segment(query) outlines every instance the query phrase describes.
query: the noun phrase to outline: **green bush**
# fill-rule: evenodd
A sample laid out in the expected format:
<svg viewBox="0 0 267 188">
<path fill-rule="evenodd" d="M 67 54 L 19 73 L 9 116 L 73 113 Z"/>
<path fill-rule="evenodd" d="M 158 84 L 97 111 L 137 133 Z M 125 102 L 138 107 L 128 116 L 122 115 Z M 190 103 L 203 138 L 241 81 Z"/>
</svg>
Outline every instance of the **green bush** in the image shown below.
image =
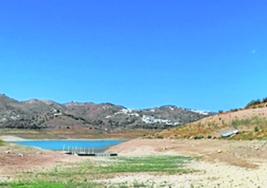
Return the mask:
<svg viewBox="0 0 267 188">
<path fill-rule="evenodd" d="M 262 101 L 263 103 L 267 103 L 267 98 L 264 98 Z"/>
<path fill-rule="evenodd" d="M 196 140 L 200 139 L 204 139 L 204 136 L 200 135 L 196 136 L 193 138 Z"/>
<path fill-rule="evenodd" d="M 260 130 L 260 128 L 256 126 L 254 129 L 255 132 L 259 132 Z"/>
<path fill-rule="evenodd" d="M 257 100 L 253 100 L 247 104 L 246 108 L 248 108 L 255 105 L 261 104 L 262 101 L 258 99 Z"/>
</svg>

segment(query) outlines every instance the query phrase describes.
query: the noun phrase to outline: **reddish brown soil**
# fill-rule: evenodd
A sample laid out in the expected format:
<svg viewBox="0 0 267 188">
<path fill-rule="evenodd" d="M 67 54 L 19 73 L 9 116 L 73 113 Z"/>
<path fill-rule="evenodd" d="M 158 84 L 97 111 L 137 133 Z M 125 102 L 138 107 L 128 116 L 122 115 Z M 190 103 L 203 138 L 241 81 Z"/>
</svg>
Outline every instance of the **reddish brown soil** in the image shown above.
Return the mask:
<svg viewBox="0 0 267 188">
<path fill-rule="evenodd" d="M 82 159 L 74 156 L 69 156 L 62 153 L 56 152 L 38 151 L 38 150 L 22 148 L 12 145 L 4 146 L 0 147 L 0 179 L 5 179 L 7 180 L 23 173 L 27 173 L 35 171 L 41 171 L 50 169 L 57 166 L 57 165 L 64 164 L 72 163 L 80 161 Z"/>
</svg>

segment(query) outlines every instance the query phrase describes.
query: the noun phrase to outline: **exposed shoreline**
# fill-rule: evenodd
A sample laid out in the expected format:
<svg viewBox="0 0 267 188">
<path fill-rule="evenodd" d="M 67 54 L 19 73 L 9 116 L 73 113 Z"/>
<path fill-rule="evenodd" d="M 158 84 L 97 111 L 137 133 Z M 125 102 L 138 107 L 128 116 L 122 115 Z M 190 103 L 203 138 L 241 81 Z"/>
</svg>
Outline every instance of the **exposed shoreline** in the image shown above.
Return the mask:
<svg viewBox="0 0 267 188">
<path fill-rule="evenodd" d="M 41 139 L 28 139 L 17 136 L 5 135 L 7 136 L 0 136 L 0 140 L 2 140 L 6 142 L 12 142 L 29 141 L 58 141 L 56 140 L 61 141 L 81 141 L 85 140 L 83 141 L 104 140 L 119 140 L 125 142 L 129 140 L 130 139 L 116 138 L 94 138 L 96 139 L 90 138 L 69 138 L 53 139 L 45 139 L 47 138 Z"/>
<path fill-rule="evenodd" d="M 6 142 L 13 142 L 22 141 L 26 141 L 29 139 L 25 139 L 21 137 L 15 136 L 8 135 L 4 136 L 0 136 L 0 140 L 2 140 Z"/>
</svg>

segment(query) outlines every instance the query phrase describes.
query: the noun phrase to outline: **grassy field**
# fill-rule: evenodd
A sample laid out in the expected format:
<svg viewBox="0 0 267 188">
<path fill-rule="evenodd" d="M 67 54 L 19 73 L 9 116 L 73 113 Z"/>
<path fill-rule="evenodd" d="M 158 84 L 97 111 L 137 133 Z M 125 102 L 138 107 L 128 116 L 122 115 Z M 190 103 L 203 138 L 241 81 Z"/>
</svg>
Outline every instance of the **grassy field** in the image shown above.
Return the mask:
<svg viewBox="0 0 267 188">
<path fill-rule="evenodd" d="M 0 187 L 13 188 L 69 188 L 67 187 L 74 188 L 72 187 L 78 188 L 105 187 L 101 184 L 93 183 L 93 180 L 98 179 L 104 179 L 109 177 L 111 178 L 119 174 L 140 173 L 147 172 L 145 173 L 160 174 L 178 174 L 189 173 L 193 171 L 184 166 L 192 160 L 192 159 L 188 157 L 176 156 L 151 156 L 149 157 L 129 157 L 107 158 L 101 158 L 92 160 L 88 160 L 84 162 L 67 167 L 60 166 L 49 172 L 43 173 L 36 173 L 22 174 L 19 178 L 18 182 L 4 183 L 0 184 Z M 144 187 L 136 182 L 136 187 Z M 121 187 L 120 185 L 116 186 L 113 187 Z"/>
</svg>

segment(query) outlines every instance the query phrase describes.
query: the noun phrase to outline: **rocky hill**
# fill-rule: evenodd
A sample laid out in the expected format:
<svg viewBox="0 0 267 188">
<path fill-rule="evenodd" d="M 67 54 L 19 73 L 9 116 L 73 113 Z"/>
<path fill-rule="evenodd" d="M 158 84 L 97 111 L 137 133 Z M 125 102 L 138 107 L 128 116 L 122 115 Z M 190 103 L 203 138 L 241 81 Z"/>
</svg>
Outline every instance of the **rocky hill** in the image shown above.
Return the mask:
<svg viewBox="0 0 267 188">
<path fill-rule="evenodd" d="M 52 101 L 33 100 L 25 101 L 20 101 L 10 98 L 5 95 L 0 95 L 0 128 L 36 129 L 51 129 L 55 130 L 60 129 L 86 129 L 101 132 L 111 132 L 123 130 L 142 129 L 161 129 L 179 126 L 191 122 L 201 119 L 210 115 L 209 113 L 205 113 L 188 109 L 179 108 L 175 106 L 163 106 L 158 108 L 154 108 L 141 110 L 130 110 L 122 106 L 106 103 L 102 104 L 86 103 L 76 103 L 74 102 L 66 104 L 62 104 Z"/>
<path fill-rule="evenodd" d="M 243 139 L 247 140 L 252 139 L 267 139 L 267 99 L 261 100 L 254 100 L 248 104 L 245 108 L 232 110 L 228 112 L 224 112 L 208 117 L 202 119 L 195 122 L 186 124 L 182 126 L 163 131 L 153 136 L 164 138 L 191 138 L 195 139 L 206 138 L 219 138 L 224 133 L 234 130 L 238 130 L 240 133 L 231 138 L 238 139 Z"/>
</svg>

